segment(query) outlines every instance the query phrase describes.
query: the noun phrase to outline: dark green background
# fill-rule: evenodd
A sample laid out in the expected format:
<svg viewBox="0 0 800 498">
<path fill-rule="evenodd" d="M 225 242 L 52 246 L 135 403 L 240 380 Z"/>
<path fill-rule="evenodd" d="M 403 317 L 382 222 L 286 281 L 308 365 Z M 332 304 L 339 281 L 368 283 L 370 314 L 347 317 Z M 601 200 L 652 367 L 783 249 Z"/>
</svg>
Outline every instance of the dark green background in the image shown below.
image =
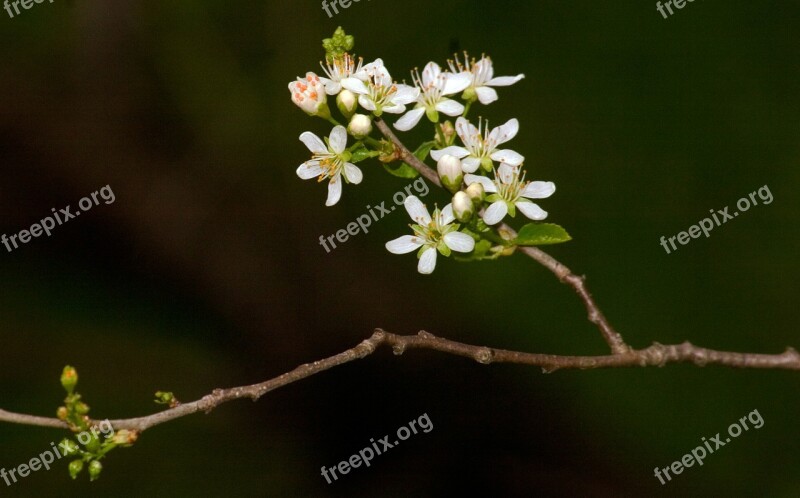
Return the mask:
<svg viewBox="0 0 800 498">
<path fill-rule="evenodd" d="M 417 275 L 414 257 L 388 255 L 382 244 L 408 230 L 401 210 L 327 255 L 317 243 L 409 183 L 385 174 L 376 162 L 365 162 L 362 186 L 347 186 L 339 206 L 325 208 L 325 186 L 297 179 L 295 169 L 309 154 L 297 137 L 305 130 L 328 134 L 328 124 L 307 117 L 290 102 L 286 84 L 308 70 L 319 71 L 320 40 L 340 24 L 356 37 L 356 52 L 369 60 L 381 56 L 396 79 L 457 49 L 492 55 L 498 75 L 526 74 L 524 81 L 500 91 L 500 101 L 472 112 L 498 124 L 516 116 L 522 127 L 510 147 L 525 155 L 530 178 L 555 181 L 558 192 L 541 204 L 575 239 L 550 251 L 587 280 L 610 320 L 634 346 L 685 341 L 720 349 L 772 353 L 797 345 L 799 170 L 798 1 L 695 1 L 665 21 L 650 1 L 486 2 L 363 0 L 329 20 L 317 2 L 56 2 L 38 4 L 11 20 L 0 10 L 0 232 L 11 234 L 108 183 L 117 198 L 11 253 L 0 251 L 0 408 L 51 416 L 64 394 L 57 381 L 64 363 L 78 366 L 82 391 L 97 418 L 139 416 L 160 409 L 150 401 L 155 390 L 173 390 L 183 400 L 197 399 L 214 388 L 257 382 L 351 347 L 378 327 L 402 334 L 424 329 L 459 341 L 525 351 L 604 355 L 606 348 L 575 295 L 544 269 L 521 256 L 477 265 L 441 259 L 433 276 Z M 679 496 L 796 496 L 800 484 L 797 416 L 800 373 L 675 365 L 664 368 L 556 372 L 506 365 L 486 366 L 425 350 L 398 357 L 382 352 L 271 393 L 255 404 L 243 401 L 151 429 L 134 448 L 112 452 L 99 482 L 70 481 L 64 464 L 0 489 L 2 496 Z M 426 412 L 435 427 L 328 486 L 319 472 Z M 775 198 L 667 256 L 658 243 L 766 184 Z M 666 466 L 756 408 L 766 421 L 662 487 L 652 469 Z M 0 467 L 13 468 L 42 452 L 63 436 L 59 431 L 0 424 Z M 448 202 L 443 192 L 431 191 L 426 202 Z M 421 127 L 403 137 L 426 139 Z"/>
</svg>

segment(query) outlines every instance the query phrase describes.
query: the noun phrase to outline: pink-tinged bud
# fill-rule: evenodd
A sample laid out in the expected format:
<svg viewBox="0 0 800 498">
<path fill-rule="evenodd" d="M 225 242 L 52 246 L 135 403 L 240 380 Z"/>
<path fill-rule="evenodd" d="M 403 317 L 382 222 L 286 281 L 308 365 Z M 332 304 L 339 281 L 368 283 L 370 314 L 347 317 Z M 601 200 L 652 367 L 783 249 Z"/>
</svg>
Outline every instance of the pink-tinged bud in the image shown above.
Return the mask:
<svg viewBox="0 0 800 498">
<path fill-rule="evenodd" d="M 437 171 L 443 185 L 452 193 L 458 192 L 461 187 L 463 176 L 461 160 L 449 154 L 446 154 L 441 157 L 437 163 Z"/>
<path fill-rule="evenodd" d="M 319 115 L 329 111 L 327 107 L 327 96 L 325 92 L 324 87 L 319 78 L 314 72 L 307 72 L 305 79 L 297 77 L 297 81 L 289 83 L 289 88 L 293 102 L 304 111 L 310 115 Z"/>
</svg>

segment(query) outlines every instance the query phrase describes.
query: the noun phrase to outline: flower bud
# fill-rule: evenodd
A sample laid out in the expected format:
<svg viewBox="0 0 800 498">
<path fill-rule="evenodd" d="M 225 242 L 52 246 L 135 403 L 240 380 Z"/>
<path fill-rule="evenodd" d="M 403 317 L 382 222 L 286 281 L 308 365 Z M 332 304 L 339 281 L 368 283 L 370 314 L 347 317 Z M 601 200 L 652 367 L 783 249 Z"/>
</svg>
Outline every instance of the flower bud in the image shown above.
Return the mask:
<svg viewBox="0 0 800 498">
<path fill-rule="evenodd" d="M 59 420 L 66 421 L 67 418 L 69 414 L 68 409 L 64 406 L 62 406 L 58 408 L 56 413 Z"/>
<path fill-rule="evenodd" d="M 69 473 L 72 479 L 76 479 L 80 472 L 82 471 L 84 464 L 82 460 L 75 460 L 70 463 L 68 467 Z"/>
<path fill-rule="evenodd" d="M 93 460 L 89 463 L 88 470 L 91 482 L 97 479 L 102 471 L 103 465 L 97 460 Z"/>
<path fill-rule="evenodd" d="M 437 170 L 443 185 L 452 193 L 454 193 L 460 190 L 463 178 L 461 159 L 448 154 L 446 154 L 441 157 L 437 163 Z"/>
<path fill-rule="evenodd" d="M 348 126 L 348 132 L 356 138 L 361 139 L 369 135 L 372 130 L 372 124 L 370 118 L 363 114 L 354 114 Z"/>
<path fill-rule="evenodd" d="M 62 456 L 67 456 L 78 452 L 79 448 L 75 442 L 68 438 L 63 438 L 59 444 L 59 451 L 64 455 Z"/>
<path fill-rule="evenodd" d="M 357 97 L 350 91 L 346 89 L 342 89 L 337 98 L 337 106 L 340 111 L 345 117 L 350 118 L 356 110 L 357 106 Z"/>
<path fill-rule="evenodd" d="M 78 375 L 76 369 L 70 366 L 65 366 L 62 373 L 61 378 L 61 383 L 64 388 L 68 394 L 72 394 L 73 391 L 78 381 Z"/>
<path fill-rule="evenodd" d="M 452 144 L 455 136 L 456 132 L 455 128 L 453 124 L 449 119 L 442 124 L 442 131 L 444 135 L 445 140 L 445 144 Z"/>
<path fill-rule="evenodd" d="M 469 185 L 465 191 L 468 196 L 472 201 L 477 208 L 483 201 L 485 197 L 485 189 L 481 183 L 476 182 Z"/>
<path fill-rule="evenodd" d="M 459 222 L 466 223 L 471 219 L 475 212 L 473 203 L 469 196 L 464 191 L 460 191 L 455 193 L 452 199 L 452 204 L 453 212 L 456 218 Z"/>
<path fill-rule="evenodd" d="M 330 117 L 330 113 L 327 104 L 327 97 L 324 87 L 319 78 L 314 72 L 307 72 L 305 79 L 297 78 L 297 81 L 289 83 L 289 88 L 293 102 L 309 115 L 318 115 L 324 118 Z"/>
<path fill-rule="evenodd" d="M 114 444 L 126 446 L 131 445 L 138 439 L 138 432 L 124 429 L 118 431 L 112 436 L 111 440 Z"/>
</svg>

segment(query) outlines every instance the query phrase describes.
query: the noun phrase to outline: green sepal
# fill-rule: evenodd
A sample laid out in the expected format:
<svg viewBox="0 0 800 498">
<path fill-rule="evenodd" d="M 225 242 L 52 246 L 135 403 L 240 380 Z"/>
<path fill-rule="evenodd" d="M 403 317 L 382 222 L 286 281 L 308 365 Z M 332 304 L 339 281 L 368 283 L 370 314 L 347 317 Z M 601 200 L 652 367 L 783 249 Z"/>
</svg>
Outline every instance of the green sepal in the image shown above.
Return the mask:
<svg viewBox="0 0 800 498">
<path fill-rule="evenodd" d="M 451 250 L 446 244 L 442 243 L 440 243 L 437 247 L 438 252 L 444 256 L 445 257 L 449 257 L 451 254 Z"/>
</svg>

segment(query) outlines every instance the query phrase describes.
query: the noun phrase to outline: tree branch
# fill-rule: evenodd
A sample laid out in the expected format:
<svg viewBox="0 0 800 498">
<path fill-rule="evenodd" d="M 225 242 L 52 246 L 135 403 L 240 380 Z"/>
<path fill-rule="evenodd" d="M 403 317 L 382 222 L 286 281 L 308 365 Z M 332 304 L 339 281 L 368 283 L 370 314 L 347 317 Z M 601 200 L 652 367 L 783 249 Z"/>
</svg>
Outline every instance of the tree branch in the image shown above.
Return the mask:
<svg viewBox="0 0 800 498">
<path fill-rule="evenodd" d="M 603 337 L 614 354 L 621 354 L 631 351 L 630 346 L 626 344 L 622 337 L 608 322 L 586 287 L 584 276 L 578 276 L 572 273 L 570 269 L 545 252 L 535 247 L 519 247 L 520 251 L 533 259 L 555 274 L 560 281 L 572 287 L 584 303 L 588 313 L 588 318 L 590 322 L 598 326 Z M 374 122 L 383 135 L 392 142 L 400 158 L 431 182 L 440 187 L 441 183 L 437 172 L 418 159 L 397 137 L 386 123 L 380 118 L 376 118 Z M 502 223 L 499 228 L 515 237 L 516 233 L 508 224 Z"/>
<path fill-rule="evenodd" d="M 740 368 L 800 370 L 800 354 L 790 347 L 780 354 L 771 355 L 718 351 L 695 346 L 688 342 L 675 345 L 664 345 L 656 343 L 642 350 L 629 350 L 623 353 L 600 356 L 569 356 L 520 352 L 466 344 L 438 337 L 423 330 L 416 335 L 402 336 L 376 329 L 372 336 L 351 349 L 325 359 L 302 365 L 289 372 L 261 383 L 225 389 L 216 389 L 199 400 L 183 404 L 149 416 L 109 421 L 116 430 L 125 429 L 140 432 L 161 424 L 202 411 L 208 413 L 219 405 L 236 399 L 249 398 L 255 401 L 268 392 L 293 383 L 329 369 L 370 355 L 382 346 L 390 346 L 397 356 L 409 349 L 429 349 L 468 358 L 482 364 L 509 363 L 541 367 L 546 374 L 562 369 L 595 369 L 599 368 L 664 366 L 670 363 L 691 363 L 698 366 L 717 365 Z M 67 428 L 66 424 L 58 419 L 19 414 L 0 410 L 0 422 L 6 422 L 45 427 Z"/>
</svg>

